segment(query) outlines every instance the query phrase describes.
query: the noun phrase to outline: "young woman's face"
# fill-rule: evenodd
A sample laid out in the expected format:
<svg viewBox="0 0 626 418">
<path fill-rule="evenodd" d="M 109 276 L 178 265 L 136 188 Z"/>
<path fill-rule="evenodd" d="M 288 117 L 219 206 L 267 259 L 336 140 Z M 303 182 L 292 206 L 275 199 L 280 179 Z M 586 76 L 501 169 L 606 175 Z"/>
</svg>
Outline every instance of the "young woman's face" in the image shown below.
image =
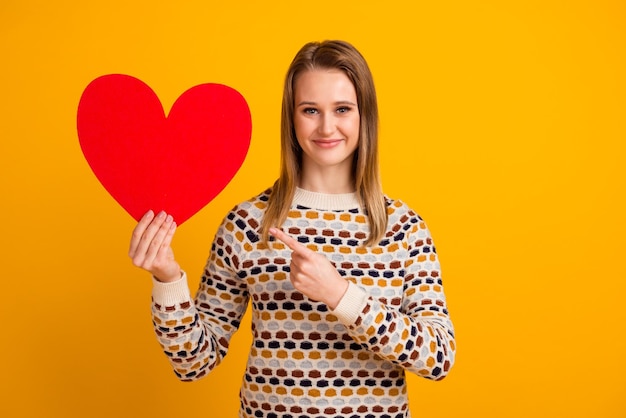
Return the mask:
<svg viewBox="0 0 626 418">
<path fill-rule="evenodd" d="M 294 96 L 295 100 L 294 119 L 295 131 L 298 142 L 303 151 L 303 164 L 309 166 L 313 165 L 319 168 L 331 167 L 338 167 L 352 169 L 352 156 L 358 145 L 360 118 L 355 88 L 349 78 L 342 71 L 333 69 L 315 69 L 299 74 L 294 84 Z"/>
</svg>

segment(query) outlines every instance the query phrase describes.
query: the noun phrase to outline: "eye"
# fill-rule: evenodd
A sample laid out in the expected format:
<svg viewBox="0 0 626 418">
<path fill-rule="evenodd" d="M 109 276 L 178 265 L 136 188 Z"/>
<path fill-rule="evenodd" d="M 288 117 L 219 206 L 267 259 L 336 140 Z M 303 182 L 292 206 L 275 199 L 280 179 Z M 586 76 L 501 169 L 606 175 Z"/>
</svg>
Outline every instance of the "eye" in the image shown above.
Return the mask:
<svg viewBox="0 0 626 418">
<path fill-rule="evenodd" d="M 344 114 L 342 113 L 346 113 L 352 110 L 351 107 L 347 106 L 343 106 L 336 109 L 337 113 Z"/>
<path fill-rule="evenodd" d="M 303 113 L 311 115 L 318 113 L 317 109 L 309 107 L 303 109 Z"/>
</svg>

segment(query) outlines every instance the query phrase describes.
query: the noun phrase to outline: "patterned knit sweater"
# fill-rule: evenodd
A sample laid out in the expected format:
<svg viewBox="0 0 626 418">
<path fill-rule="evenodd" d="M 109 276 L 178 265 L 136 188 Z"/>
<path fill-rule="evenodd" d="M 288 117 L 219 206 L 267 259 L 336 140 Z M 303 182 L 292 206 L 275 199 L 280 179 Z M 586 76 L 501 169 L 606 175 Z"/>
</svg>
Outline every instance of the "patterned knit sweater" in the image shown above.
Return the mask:
<svg viewBox="0 0 626 418">
<path fill-rule="evenodd" d="M 402 202 L 387 199 L 389 219 L 386 235 L 375 247 L 361 247 L 368 233 L 366 218 L 354 194 L 326 195 L 297 189 L 289 216 L 281 228 L 310 249 L 325 254 L 349 284 L 347 292 L 333 311 L 321 303 L 309 299 L 295 289 L 289 279 L 290 249 L 275 239 L 263 246 L 258 231 L 269 196 L 267 191 L 237 206 L 228 214 L 219 228 L 195 299 L 191 298 L 185 276 L 174 283 L 153 282 L 153 320 L 157 337 L 179 378 L 185 381 L 199 379 L 216 367 L 227 353 L 231 337 L 238 328 L 248 303 L 252 303 L 252 343 L 240 393 L 240 417 L 351 417 L 410 417 L 405 376 L 406 369 L 429 379 L 443 379 L 453 364 L 455 351 L 453 327 L 448 314 L 435 247 L 424 221 Z"/>
</svg>

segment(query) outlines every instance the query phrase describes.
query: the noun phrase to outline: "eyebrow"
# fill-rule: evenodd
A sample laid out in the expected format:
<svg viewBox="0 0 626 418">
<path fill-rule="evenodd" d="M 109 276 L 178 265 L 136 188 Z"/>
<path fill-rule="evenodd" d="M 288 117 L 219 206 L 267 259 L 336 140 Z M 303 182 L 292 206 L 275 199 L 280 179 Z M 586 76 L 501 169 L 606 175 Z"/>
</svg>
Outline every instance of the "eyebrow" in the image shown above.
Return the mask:
<svg viewBox="0 0 626 418">
<path fill-rule="evenodd" d="M 333 105 L 349 105 L 356 106 L 356 103 L 352 102 L 348 100 L 343 100 L 335 102 L 334 101 Z M 296 107 L 301 107 L 299 106 L 307 105 L 311 106 L 311 105 L 315 106 L 318 104 L 315 102 L 307 101 L 303 101 L 299 103 L 298 103 Z"/>
</svg>

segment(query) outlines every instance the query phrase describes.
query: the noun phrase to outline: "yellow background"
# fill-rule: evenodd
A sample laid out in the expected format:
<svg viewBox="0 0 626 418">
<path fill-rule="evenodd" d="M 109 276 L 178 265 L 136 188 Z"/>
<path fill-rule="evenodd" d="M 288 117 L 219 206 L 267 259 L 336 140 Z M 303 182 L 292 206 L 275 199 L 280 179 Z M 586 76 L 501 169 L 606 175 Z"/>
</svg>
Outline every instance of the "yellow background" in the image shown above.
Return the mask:
<svg viewBox="0 0 626 418">
<path fill-rule="evenodd" d="M 447 380 L 435 383 L 410 376 L 411 410 L 416 417 L 626 417 L 625 248 L 626 6 L 622 1 L 585 1 L 309 2 L 213 1 L 167 2 L 120 0 L 87 2 L 3 0 L 0 4 L 0 183 L 2 226 L 0 356 L 1 360 L 0 417 L 107 417 L 236 416 L 238 390 L 250 340 L 248 316 L 225 362 L 208 378 L 192 384 L 178 383 L 157 344 L 150 323 L 150 278 L 132 266 L 125 253 L 134 221 L 120 208 L 97 181 L 80 152 L 75 125 L 77 102 L 86 85 L 101 74 L 122 73 L 140 78 L 155 90 L 167 110 L 183 91 L 204 81 L 228 84 L 247 98 L 253 117 L 252 146 L 241 170 L 223 193 L 178 230 L 174 247 L 195 291 L 215 229 L 228 209 L 270 185 L 276 177 L 279 158 L 279 111 L 283 76 L 292 56 L 305 41 L 338 38 L 349 40 L 364 53 L 374 74 L 380 100 L 382 170 L 386 193 L 410 203 L 429 223 L 441 258 L 447 295 L 458 337 L 458 360 Z"/>
</svg>

